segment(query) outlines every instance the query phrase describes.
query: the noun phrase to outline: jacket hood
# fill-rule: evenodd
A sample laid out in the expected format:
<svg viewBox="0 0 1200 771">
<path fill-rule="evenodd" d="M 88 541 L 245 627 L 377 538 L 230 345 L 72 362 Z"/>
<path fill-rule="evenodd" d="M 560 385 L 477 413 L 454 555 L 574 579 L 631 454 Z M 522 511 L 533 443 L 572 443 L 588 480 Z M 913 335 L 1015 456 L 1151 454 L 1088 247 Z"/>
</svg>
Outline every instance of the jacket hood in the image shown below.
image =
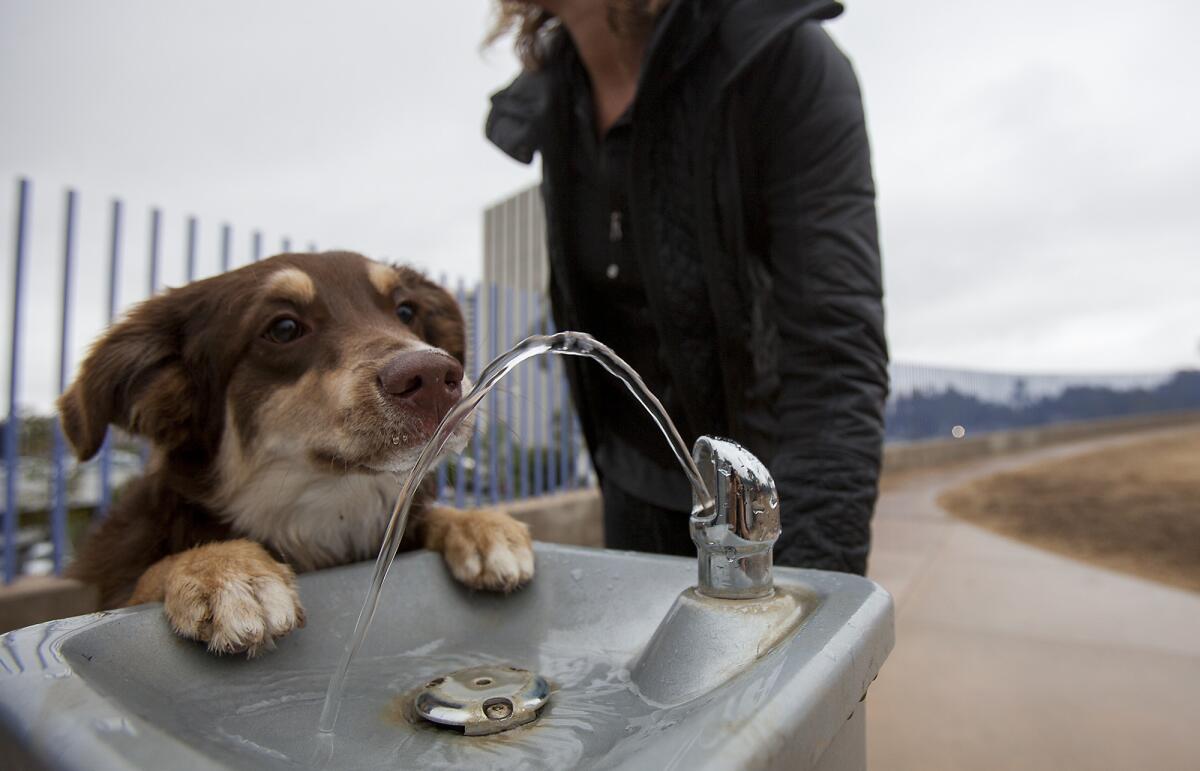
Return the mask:
<svg viewBox="0 0 1200 771">
<path fill-rule="evenodd" d="M 677 73 L 685 67 L 715 32 L 719 37 L 719 43 L 729 54 L 735 70 L 739 70 L 778 34 L 796 24 L 810 19 L 825 20 L 839 16 L 844 7 L 835 0 L 675 0 L 668 5 L 651 38 L 639 79 L 637 101 L 650 98 L 667 87 Z M 535 153 L 541 149 L 555 75 L 577 54 L 566 33 L 560 32 L 558 44 L 540 70 L 523 72 L 507 87 L 491 96 L 492 107 L 486 122 L 485 133 L 489 140 L 508 155 L 521 163 L 531 163 Z"/>
</svg>

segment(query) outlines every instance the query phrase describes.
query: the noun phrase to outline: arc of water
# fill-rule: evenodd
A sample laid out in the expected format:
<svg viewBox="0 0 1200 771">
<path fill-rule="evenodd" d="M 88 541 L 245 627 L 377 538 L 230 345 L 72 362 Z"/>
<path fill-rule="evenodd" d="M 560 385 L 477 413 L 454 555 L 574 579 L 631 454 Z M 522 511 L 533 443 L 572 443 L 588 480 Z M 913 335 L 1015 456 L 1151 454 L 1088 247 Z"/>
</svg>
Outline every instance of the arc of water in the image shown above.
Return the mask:
<svg viewBox="0 0 1200 771">
<path fill-rule="evenodd" d="M 357 618 L 354 630 L 332 675 L 318 725 L 320 732 L 332 732 L 336 723 L 348 671 L 376 612 L 382 587 L 401 543 L 414 494 L 436 458 L 441 455 L 453 432 L 497 383 L 522 362 L 535 356 L 547 353 L 591 358 L 620 380 L 647 410 L 668 442 L 696 493 L 692 513 L 692 518 L 706 518 L 713 509 L 713 501 L 687 448 L 659 400 L 651 393 L 639 375 L 607 346 L 584 333 L 565 331 L 547 336 L 530 336 L 487 365 L 475 385 L 444 417 L 419 455 L 415 465 L 402 486 L 385 533 L 368 592 Z"/>
</svg>

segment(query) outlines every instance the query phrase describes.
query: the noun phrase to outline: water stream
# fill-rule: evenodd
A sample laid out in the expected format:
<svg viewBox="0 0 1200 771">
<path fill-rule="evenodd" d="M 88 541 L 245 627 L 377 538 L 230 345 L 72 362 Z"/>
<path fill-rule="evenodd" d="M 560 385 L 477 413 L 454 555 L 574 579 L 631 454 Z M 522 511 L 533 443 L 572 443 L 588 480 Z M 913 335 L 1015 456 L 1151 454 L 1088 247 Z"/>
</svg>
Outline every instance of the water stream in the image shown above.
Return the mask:
<svg viewBox="0 0 1200 771">
<path fill-rule="evenodd" d="M 687 447 L 657 398 L 649 391 L 639 375 L 609 348 L 587 334 L 567 331 L 548 336 L 531 336 L 488 364 L 480 374 L 478 382 L 446 415 L 422 450 L 414 467 L 402 487 L 393 511 L 373 573 L 372 580 L 351 637 L 330 680 L 318 725 L 320 732 L 329 733 L 334 730 L 349 669 L 366 635 L 378 605 L 383 584 L 401 543 L 414 494 L 435 460 L 441 455 L 455 428 L 474 411 L 480 402 L 509 372 L 526 359 L 547 353 L 591 358 L 620 380 L 648 412 L 668 442 L 694 490 L 693 518 L 706 517 L 713 507 L 713 502 Z"/>
</svg>

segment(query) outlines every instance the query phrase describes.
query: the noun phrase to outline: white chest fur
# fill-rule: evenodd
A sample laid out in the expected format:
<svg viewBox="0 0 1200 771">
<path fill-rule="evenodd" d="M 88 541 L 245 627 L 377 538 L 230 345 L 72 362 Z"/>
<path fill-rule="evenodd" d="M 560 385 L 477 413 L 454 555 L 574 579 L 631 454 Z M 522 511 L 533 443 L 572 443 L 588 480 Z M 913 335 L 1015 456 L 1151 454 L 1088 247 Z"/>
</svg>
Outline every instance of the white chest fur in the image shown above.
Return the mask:
<svg viewBox="0 0 1200 771">
<path fill-rule="evenodd" d="M 390 473 L 328 474 L 286 463 L 276 463 L 262 467 L 222 502 L 222 515 L 238 534 L 269 546 L 279 553 L 297 570 L 313 570 L 376 556 L 400 486 L 397 476 Z"/>
</svg>

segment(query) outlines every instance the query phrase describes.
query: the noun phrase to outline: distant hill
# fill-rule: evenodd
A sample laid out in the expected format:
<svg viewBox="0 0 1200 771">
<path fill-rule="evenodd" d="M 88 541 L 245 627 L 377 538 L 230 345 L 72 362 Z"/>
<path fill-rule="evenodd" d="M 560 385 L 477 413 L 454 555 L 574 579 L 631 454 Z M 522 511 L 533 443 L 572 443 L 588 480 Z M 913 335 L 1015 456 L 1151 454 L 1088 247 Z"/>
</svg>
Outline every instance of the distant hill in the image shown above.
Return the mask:
<svg viewBox="0 0 1200 771">
<path fill-rule="evenodd" d="M 1149 388 L 1121 389 L 1091 385 L 1067 387 L 1056 396 L 1029 400 L 1018 398 L 1000 402 L 982 399 L 951 386 L 936 392 L 916 391 L 898 396 L 889 401 L 886 413 L 886 436 L 888 440 L 915 440 L 950 435 L 955 426 L 962 426 L 968 434 L 1073 421 L 1177 410 L 1200 409 L 1200 370 L 1185 370 L 1174 373 L 1165 383 Z"/>
</svg>

